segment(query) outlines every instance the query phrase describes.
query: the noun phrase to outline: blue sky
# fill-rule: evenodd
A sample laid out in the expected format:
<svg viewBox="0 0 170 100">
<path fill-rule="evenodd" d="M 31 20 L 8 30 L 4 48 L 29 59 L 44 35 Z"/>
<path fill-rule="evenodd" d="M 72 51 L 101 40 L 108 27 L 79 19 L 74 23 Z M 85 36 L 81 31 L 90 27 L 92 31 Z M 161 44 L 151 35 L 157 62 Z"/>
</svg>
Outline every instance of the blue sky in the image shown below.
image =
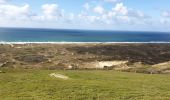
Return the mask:
<svg viewBox="0 0 170 100">
<path fill-rule="evenodd" d="M 0 27 L 19 27 L 42 28 L 53 28 L 76 29 L 84 29 L 105 30 L 121 30 L 144 31 L 170 31 L 170 0 L 0 0 Z"/>
</svg>

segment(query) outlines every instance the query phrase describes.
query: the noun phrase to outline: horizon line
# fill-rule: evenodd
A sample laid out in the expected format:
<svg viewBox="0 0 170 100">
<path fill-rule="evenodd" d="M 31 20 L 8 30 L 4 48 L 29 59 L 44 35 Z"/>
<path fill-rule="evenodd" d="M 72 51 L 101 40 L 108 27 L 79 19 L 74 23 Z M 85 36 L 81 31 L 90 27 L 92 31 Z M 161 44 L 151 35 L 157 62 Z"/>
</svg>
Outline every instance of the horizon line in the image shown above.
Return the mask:
<svg viewBox="0 0 170 100">
<path fill-rule="evenodd" d="M 170 42 L 160 42 L 162 41 L 158 42 L 154 41 L 148 42 L 10 42 L 0 41 L 0 44 L 3 44 L 1 45 L 6 44 L 10 45 L 13 44 L 11 45 L 16 44 L 170 44 Z"/>
<path fill-rule="evenodd" d="M 125 32 L 157 32 L 170 33 L 170 31 L 151 31 L 137 30 L 118 30 L 104 29 L 85 29 L 71 28 L 50 28 L 36 27 L 4 27 L 0 26 L 0 29 L 4 28 L 8 29 L 6 28 L 13 29 L 41 29 L 48 30 L 46 29 L 53 30 L 74 30 L 87 31 L 112 31 Z"/>
</svg>

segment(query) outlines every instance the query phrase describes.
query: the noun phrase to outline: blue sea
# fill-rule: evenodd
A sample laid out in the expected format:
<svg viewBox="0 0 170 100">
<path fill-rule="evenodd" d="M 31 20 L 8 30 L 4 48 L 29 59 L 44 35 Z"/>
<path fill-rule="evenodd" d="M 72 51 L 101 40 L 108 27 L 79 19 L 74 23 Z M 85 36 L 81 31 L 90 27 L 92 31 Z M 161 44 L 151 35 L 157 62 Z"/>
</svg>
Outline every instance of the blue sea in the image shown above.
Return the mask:
<svg viewBox="0 0 170 100">
<path fill-rule="evenodd" d="M 23 28 L 0 28 L 0 42 L 170 42 L 170 32 L 150 32 L 132 31 L 108 31 L 82 30 L 61 29 L 41 29 Z"/>
</svg>

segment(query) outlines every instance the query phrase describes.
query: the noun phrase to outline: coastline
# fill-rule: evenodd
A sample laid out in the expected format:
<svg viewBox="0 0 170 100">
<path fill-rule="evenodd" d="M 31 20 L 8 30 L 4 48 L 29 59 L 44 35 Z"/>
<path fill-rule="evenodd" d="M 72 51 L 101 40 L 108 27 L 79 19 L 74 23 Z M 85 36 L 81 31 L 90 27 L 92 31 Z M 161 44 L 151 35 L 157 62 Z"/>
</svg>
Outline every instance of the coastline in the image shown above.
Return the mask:
<svg viewBox="0 0 170 100">
<path fill-rule="evenodd" d="M 155 41 L 151 42 L 5 42 L 1 41 L 0 44 L 170 44 L 170 42 L 153 42 Z"/>
</svg>

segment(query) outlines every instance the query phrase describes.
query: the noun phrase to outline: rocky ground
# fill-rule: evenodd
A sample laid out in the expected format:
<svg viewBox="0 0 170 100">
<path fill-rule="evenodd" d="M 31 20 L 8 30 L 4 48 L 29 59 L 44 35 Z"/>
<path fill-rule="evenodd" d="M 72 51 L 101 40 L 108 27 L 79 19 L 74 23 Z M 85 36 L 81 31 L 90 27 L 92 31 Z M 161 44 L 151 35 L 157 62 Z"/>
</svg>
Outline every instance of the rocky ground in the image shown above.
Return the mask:
<svg viewBox="0 0 170 100">
<path fill-rule="evenodd" d="M 170 73 L 170 44 L 25 44 L 5 45 L 1 44 L 0 47 L 0 67 L 3 68 L 13 68 L 36 69 L 47 69 L 51 70 L 56 69 L 97 69 L 114 70 L 131 72 L 148 73 L 154 74 L 155 73 L 163 73 L 165 74 Z"/>
</svg>

